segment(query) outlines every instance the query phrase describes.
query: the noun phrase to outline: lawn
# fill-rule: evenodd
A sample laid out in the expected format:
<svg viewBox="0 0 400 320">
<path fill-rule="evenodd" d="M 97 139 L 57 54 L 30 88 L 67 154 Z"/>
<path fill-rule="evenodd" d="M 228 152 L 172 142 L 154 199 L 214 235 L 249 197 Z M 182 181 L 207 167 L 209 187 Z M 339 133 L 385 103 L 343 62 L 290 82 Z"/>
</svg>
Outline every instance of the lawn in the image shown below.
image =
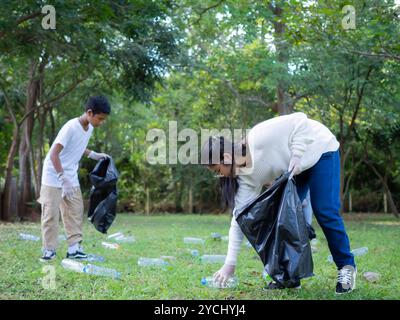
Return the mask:
<svg viewBox="0 0 400 320">
<path fill-rule="evenodd" d="M 244 242 L 239 258 L 237 273 L 239 284 L 235 289 L 227 289 L 221 290 L 208 288 L 200 284 L 201 277 L 211 275 L 219 268 L 219 264 L 202 264 L 199 259 L 191 255 L 189 249 L 199 249 L 200 254 L 226 254 L 227 242 L 213 240 L 210 233 L 217 232 L 224 236 L 228 234 L 230 219 L 227 215 L 159 215 L 151 216 L 119 214 L 108 233 L 122 232 L 135 237 L 136 242 L 123 244 L 118 250 L 104 248 L 101 244 L 107 237 L 96 231 L 90 223 L 85 224 L 85 236 L 84 247 L 87 252 L 103 256 L 107 260 L 97 264 L 117 269 L 123 276 L 118 280 L 73 272 L 62 268 L 61 261 L 65 255 L 67 246 L 65 241 L 61 241 L 57 259 L 51 265 L 55 267 L 55 288 L 43 286 L 43 276 L 48 278 L 51 274 L 38 259 L 41 253 L 41 242 L 19 240 L 19 232 L 40 235 L 40 223 L 0 224 L 0 299 L 185 299 L 244 299 L 273 300 L 298 299 L 400 299 L 400 221 L 389 215 L 377 214 L 354 214 L 345 216 L 345 223 L 351 241 L 352 249 L 367 246 L 369 250 L 367 255 L 356 257 L 358 268 L 357 289 L 348 295 L 340 296 L 335 295 L 336 267 L 327 260 L 329 253 L 326 241 L 319 226 L 314 222 L 317 233 L 318 251 L 313 254 L 315 276 L 302 281 L 302 290 L 283 290 L 271 292 L 263 292 L 262 266 L 261 262 L 253 249 L 246 246 Z M 139 257 L 159 257 L 163 255 L 175 257 L 165 269 L 140 267 L 137 263 Z M 183 242 L 183 237 L 200 237 L 206 240 L 205 245 L 188 245 Z M 376 283 L 369 282 L 362 276 L 366 271 L 378 272 L 381 276 Z"/>
</svg>

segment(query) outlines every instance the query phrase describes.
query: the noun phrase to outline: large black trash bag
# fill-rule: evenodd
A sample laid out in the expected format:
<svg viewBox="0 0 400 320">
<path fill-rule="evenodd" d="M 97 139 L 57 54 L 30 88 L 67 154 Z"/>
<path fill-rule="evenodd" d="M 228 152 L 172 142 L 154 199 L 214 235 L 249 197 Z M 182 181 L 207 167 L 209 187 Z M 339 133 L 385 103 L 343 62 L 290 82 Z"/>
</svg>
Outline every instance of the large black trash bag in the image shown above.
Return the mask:
<svg viewBox="0 0 400 320">
<path fill-rule="evenodd" d="M 264 265 L 264 269 L 271 277 L 276 282 L 288 288 L 293 287 L 300 279 L 313 276 L 313 263 L 310 243 L 310 239 L 315 238 L 315 233 L 312 227 L 306 223 L 301 202 L 297 194 L 296 187 L 292 179 L 288 180 L 290 173 L 288 172 L 276 179 L 270 187 L 236 215 L 236 219 L 243 233 L 259 255 Z"/>
<path fill-rule="evenodd" d="M 112 158 L 105 158 L 98 161 L 95 167 L 89 175 L 92 186 L 90 193 L 90 200 L 88 214 L 88 218 L 95 228 L 102 233 L 106 234 L 108 229 L 111 225 L 115 218 L 118 193 L 116 186 L 119 174 Z"/>
</svg>

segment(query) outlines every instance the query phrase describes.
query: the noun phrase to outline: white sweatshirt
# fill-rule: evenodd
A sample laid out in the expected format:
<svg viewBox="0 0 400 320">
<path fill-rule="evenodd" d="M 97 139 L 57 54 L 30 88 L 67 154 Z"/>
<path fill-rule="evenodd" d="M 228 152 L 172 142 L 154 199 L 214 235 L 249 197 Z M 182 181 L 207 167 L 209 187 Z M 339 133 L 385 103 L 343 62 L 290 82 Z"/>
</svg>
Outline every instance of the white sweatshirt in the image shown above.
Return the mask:
<svg viewBox="0 0 400 320">
<path fill-rule="evenodd" d="M 225 263 L 231 265 L 236 265 L 243 237 L 241 230 L 235 219 L 236 213 L 247 204 L 253 200 L 261 193 L 263 185 L 273 181 L 288 169 L 289 164 L 291 157 L 295 155 L 301 158 L 301 170 L 304 171 L 315 165 L 318 161 L 323 153 L 338 150 L 339 146 L 339 142 L 329 129 L 319 122 L 307 118 L 304 113 L 299 112 L 288 115 L 273 118 L 260 123 L 253 127 L 249 132 L 247 139 L 248 149 L 251 159 L 251 166 L 237 169 L 239 187 L 237 191 L 229 235 L 228 251 Z"/>
</svg>

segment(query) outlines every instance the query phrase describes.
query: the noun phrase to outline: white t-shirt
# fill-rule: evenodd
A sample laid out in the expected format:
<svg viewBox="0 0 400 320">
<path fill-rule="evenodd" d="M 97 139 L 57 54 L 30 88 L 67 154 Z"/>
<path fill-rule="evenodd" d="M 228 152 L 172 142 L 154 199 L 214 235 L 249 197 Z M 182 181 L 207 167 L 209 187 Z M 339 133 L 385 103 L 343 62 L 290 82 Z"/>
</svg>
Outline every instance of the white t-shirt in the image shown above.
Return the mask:
<svg viewBox="0 0 400 320">
<path fill-rule="evenodd" d="M 79 186 L 78 174 L 79 162 L 83 154 L 86 149 L 93 130 L 93 127 L 90 123 L 87 132 L 81 125 L 78 118 L 75 118 L 70 120 L 62 127 L 52 145 L 44 161 L 42 179 L 42 184 L 48 186 L 61 188 L 62 187 L 57 177 L 57 173 L 50 158 L 51 151 L 56 144 L 62 144 L 63 148 L 59 155 L 60 161 L 65 175 L 72 183 L 75 188 Z"/>
</svg>

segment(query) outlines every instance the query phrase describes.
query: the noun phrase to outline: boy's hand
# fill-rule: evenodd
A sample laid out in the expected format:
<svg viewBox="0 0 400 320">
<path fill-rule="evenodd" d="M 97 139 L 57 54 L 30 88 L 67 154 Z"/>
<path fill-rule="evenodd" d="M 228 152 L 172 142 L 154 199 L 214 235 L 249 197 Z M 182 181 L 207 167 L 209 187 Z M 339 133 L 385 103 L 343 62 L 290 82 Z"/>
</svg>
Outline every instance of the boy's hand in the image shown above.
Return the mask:
<svg viewBox="0 0 400 320">
<path fill-rule="evenodd" d="M 225 286 L 227 281 L 234 275 L 235 270 L 235 266 L 233 265 L 224 264 L 222 268 L 214 274 L 213 278 L 215 282 L 219 283 L 220 285 Z"/>
<path fill-rule="evenodd" d="M 62 185 L 62 197 L 67 199 L 68 200 L 72 199 L 72 197 L 74 193 L 74 188 L 71 181 L 66 177 L 65 177 L 63 173 L 62 173 L 58 175 L 58 178 Z"/>
<path fill-rule="evenodd" d="M 103 153 L 99 153 L 92 151 L 90 151 L 89 155 L 88 153 L 88 158 L 92 159 L 97 161 L 102 159 L 105 158 L 109 158 L 111 157 L 107 154 Z"/>
</svg>

